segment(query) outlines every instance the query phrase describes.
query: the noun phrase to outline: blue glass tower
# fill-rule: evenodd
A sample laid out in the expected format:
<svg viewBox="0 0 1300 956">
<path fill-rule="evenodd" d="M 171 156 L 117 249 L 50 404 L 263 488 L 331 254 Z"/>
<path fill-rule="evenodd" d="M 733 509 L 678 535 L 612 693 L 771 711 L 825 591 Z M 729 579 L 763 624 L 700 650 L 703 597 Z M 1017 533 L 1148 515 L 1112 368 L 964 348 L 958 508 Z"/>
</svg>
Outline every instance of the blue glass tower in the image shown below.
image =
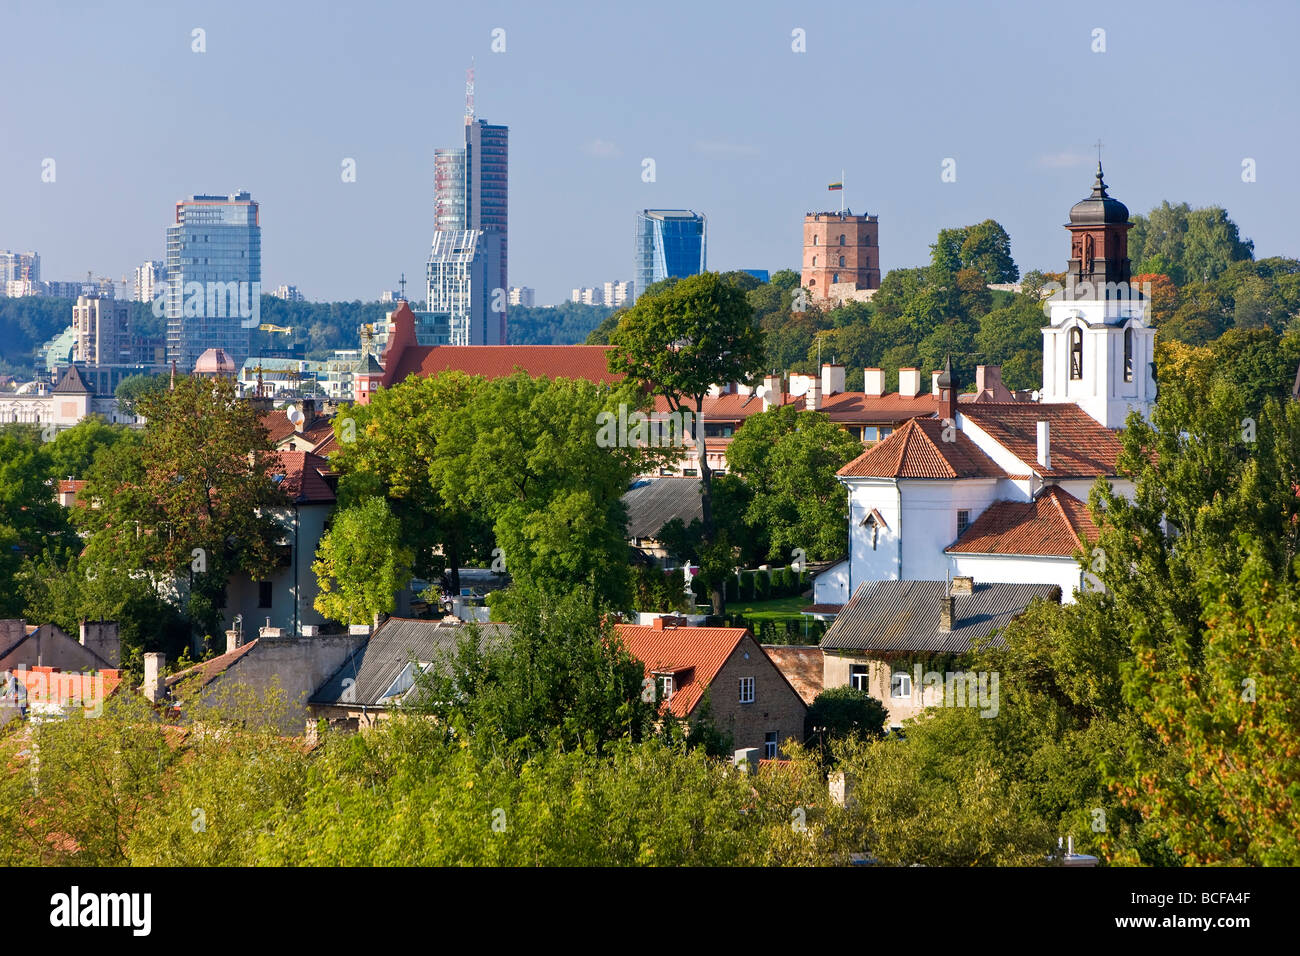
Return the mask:
<svg viewBox="0 0 1300 956">
<path fill-rule="evenodd" d="M 672 277 L 680 278 L 701 273 L 706 270 L 706 217 L 690 210 L 645 209 L 637 214 L 633 277 L 635 285 L 635 294 L 638 298 L 650 284 Z"/>
</svg>

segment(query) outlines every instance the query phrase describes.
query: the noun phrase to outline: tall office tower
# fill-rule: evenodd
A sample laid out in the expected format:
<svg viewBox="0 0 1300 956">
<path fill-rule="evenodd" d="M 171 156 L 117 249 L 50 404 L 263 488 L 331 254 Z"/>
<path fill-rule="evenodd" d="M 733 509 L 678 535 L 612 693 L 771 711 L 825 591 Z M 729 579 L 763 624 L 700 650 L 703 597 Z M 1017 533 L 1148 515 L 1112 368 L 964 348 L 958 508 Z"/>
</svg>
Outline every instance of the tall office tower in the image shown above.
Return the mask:
<svg viewBox="0 0 1300 956">
<path fill-rule="evenodd" d="M 0 254 L 0 293 L 11 282 L 19 283 L 26 282 L 33 288 L 40 288 L 40 257 L 35 252 L 17 253 L 4 249 Z M 36 294 L 32 292 L 25 292 L 21 294 Z"/>
<path fill-rule="evenodd" d="M 250 330 L 260 314 L 261 253 L 259 207 L 247 191 L 228 195 L 198 195 L 176 203 L 175 224 L 167 228 L 166 290 L 167 356 L 181 371 L 190 371 L 201 354 L 209 348 L 220 348 L 241 368 L 250 350 Z"/>
<path fill-rule="evenodd" d="M 706 217 L 690 210 L 646 209 L 637 214 L 634 257 L 634 298 L 640 296 L 650 284 L 672 277 L 685 277 L 701 273 L 706 270 Z"/>
<path fill-rule="evenodd" d="M 130 364 L 133 359 L 128 303 L 106 296 L 92 294 L 79 296 L 73 308 L 73 323 L 75 336 L 73 361 L 92 366 Z"/>
<path fill-rule="evenodd" d="M 134 281 L 133 300 L 141 302 L 152 302 L 161 283 L 165 282 L 165 269 L 162 261 L 154 260 L 148 260 L 134 270 Z"/>
<path fill-rule="evenodd" d="M 508 126 L 492 125 L 473 116 L 473 79 L 471 70 L 467 87 L 464 146 L 435 150 L 435 199 L 434 222 L 435 232 L 457 233 L 474 230 L 498 235 L 493 244 L 499 251 L 495 258 L 497 263 L 487 278 L 490 290 L 502 289 L 502 306 L 509 291 L 507 258 L 508 214 Z M 507 313 L 504 308 L 486 316 L 499 327 L 495 330 L 471 333 L 471 338 L 506 342 Z"/>
<path fill-rule="evenodd" d="M 500 273 L 502 236 L 498 233 L 481 230 L 464 230 L 457 232 L 435 231 L 428 265 L 427 284 L 427 311 L 448 314 L 450 318 L 450 345 L 504 345 L 504 323 L 496 318 L 504 313 L 506 294 L 496 283 Z"/>
</svg>

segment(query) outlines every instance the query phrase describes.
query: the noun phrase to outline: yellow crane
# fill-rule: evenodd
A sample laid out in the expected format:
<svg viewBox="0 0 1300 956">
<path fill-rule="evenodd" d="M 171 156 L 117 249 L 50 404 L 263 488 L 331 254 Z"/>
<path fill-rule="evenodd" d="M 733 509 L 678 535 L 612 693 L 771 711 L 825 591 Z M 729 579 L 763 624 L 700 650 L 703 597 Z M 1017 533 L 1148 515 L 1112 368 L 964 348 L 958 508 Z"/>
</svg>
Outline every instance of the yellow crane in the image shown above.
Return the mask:
<svg viewBox="0 0 1300 956">
<path fill-rule="evenodd" d="M 258 327 L 260 331 L 276 333 L 292 334 L 293 330 L 292 327 L 283 327 L 271 324 L 262 324 Z"/>
</svg>

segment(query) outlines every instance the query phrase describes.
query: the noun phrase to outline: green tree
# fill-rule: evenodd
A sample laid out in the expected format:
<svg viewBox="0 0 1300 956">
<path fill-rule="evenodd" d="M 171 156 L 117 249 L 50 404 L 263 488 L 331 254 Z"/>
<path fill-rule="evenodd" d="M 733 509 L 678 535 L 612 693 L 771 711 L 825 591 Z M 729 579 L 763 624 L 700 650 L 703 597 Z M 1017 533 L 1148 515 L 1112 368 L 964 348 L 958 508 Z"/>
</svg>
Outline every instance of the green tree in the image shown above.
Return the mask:
<svg viewBox="0 0 1300 956">
<path fill-rule="evenodd" d="M 858 734 L 867 739 L 878 739 L 884 737 L 889 715 L 883 703 L 865 691 L 845 685 L 826 689 L 817 695 L 807 712 L 806 725 L 810 736 L 816 739 L 825 756 L 829 758 L 831 742 Z"/>
<path fill-rule="evenodd" d="M 137 401 L 146 394 L 162 392 L 168 389 L 169 380 L 167 376 L 139 374 L 125 377 L 118 384 L 115 390 L 114 395 L 123 411 L 133 415 L 135 411 Z"/>
<path fill-rule="evenodd" d="M 377 614 L 389 614 L 395 608 L 395 594 L 410 582 L 414 553 L 400 544 L 400 528 L 385 499 L 377 496 L 366 498 L 357 505 L 339 512 L 321 541 L 312 569 L 318 580 L 319 594 L 314 603 L 316 610 L 329 619 L 348 624 L 369 624 Z"/>
<path fill-rule="evenodd" d="M 763 333 L 754 323 L 752 310 L 742 292 L 713 272 L 682 279 L 661 294 L 647 289 L 611 337 L 610 371 L 623 373 L 648 392 L 662 396 L 675 414 L 687 410 L 702 415 L 704 397 L 713 385 L 721 383 L 754 383 L 763 369 Z M 705 436 L 697 435 L 702 486 L 702 523 L 706 539 L 713 541 L 716 530 L 712 499 L 712 470 L 708 464 Z M 723 612 L 724 596 L 720 582 L 714 588 L 712 598 L 715 615 Z"/>
</svg>

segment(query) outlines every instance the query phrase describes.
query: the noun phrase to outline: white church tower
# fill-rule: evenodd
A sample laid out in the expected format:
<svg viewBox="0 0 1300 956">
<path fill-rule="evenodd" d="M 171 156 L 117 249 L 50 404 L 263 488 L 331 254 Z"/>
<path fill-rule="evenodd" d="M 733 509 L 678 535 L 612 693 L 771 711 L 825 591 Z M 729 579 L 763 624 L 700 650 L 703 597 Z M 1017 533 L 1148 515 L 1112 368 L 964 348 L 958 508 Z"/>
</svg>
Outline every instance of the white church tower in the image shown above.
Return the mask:
<svg viewBox="0 0 1300 956">
<path fill-rule="evenodd" d="M 1106 428 L 1121 428 L 1132 409 L 1148 416 L 1156 394 L 1153 360 L 1155 330 L 1144 323 L 1148 301 L 1132 283 L 1130 261 L 1127 256 L 1128 208 L 1108 195 L 1099 161 L 1091 196 L 1073 205 L 1068 225 L 1072 244 L 1065 289 L 1050 299 L 1050 324 L 1044 328 L 1043 383 L 1040 400 L 1046 403 L 1074 402 Z"/>
</svg>

